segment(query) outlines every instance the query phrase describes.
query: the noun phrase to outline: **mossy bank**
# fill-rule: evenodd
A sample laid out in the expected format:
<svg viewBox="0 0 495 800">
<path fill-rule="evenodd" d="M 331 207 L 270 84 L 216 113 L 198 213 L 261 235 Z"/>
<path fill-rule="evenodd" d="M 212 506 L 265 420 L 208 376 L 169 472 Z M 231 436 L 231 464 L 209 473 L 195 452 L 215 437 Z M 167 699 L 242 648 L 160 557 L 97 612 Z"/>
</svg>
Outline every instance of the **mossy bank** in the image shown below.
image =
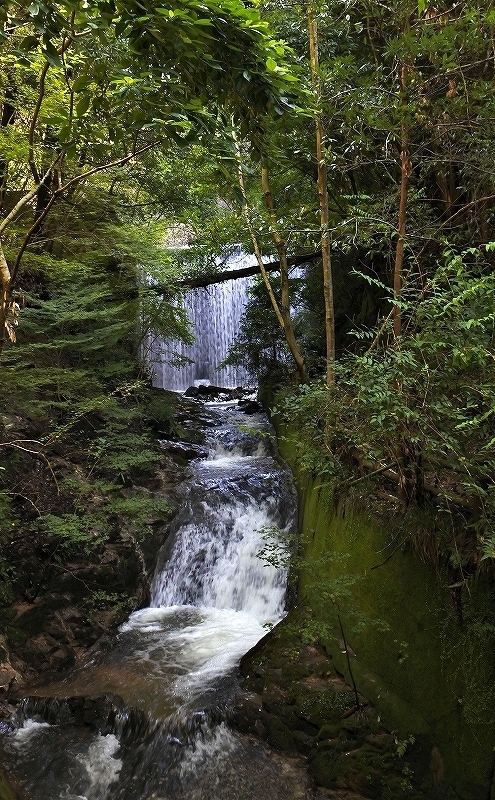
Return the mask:
<svg viewBox="0 0 495 800">
<path fill-rule="evenodd" d="M 287 434 L 280 437 L 280 450 L 294 470 L 300 498 L 300 550 L 296 558 L 298 577 L 298 603 L 273 637 L 280 645 L 268 643 L 246 658 L 242 668 L 252 688 L 261 694 L 264 713 L 274 709 L 266 699 L 274 687 L 286 694 L 292 692 L 292 711 L 298 712 L 307 683 L 317 679 L 309 673 L 300 676 L 298 690 L 285 651 L 291 628 L 297 628 L 299 645 L 305 642 L 327 654 L 327 682 L 343 677 L 346 683 L 347 709 L 329 712 L 327 722 L 336 729 L 330 738 L 325 731 L 325 714 L 315 721 L 314 742 L 307 748 L 310 770 L 318 783 L 337 790 L 340 785 L 369 797 L 403 797 L 450 798 L 485 800 L 493 795 L 493 754 L 495 738 L 495 630 L 493 623 L 493 586 L 489 576 L 478 575 L 465 582 L 453 581 L 452 571 L 431 559 L 430 547 L 437 518 L 432 512 L 414 510 L 402 511 L 397 503 L 366 490 L 366 481 L 356 483 L 353 491 L 336 493 L 336 485 L 299 470 L 294 440 Z M 379 769 L 373 761 L 369 776 L 376 768 L 383 777 L 377 783 L 342 779 L 349 771 L 334 744 L 357 728 L 368 749 L 376 747 L 375 735 L 381 736 L 380 745 L 387 757 Z M 283 732 L 274 733 L 274 722 L 265 722 L 265 735 L 277 746 L 282 746 Z M 383 779 L 384 770 L 389 772 L 395 791 Z M 320 740 L 331 740 L 325 756 Z M 369 755 L 361 753 L 358 759 L 369 764 Z M 331 687 L 319 687 L 322 699 Z M 405 762 L 394 761 L 394 753 L 405 757 Z M 295 662 L 304 662 L 300 650 Z M 388 730 L 394 742 L 383 738 Z M 358 751 L 348 745 L 342 752 Z"/>
</svg>

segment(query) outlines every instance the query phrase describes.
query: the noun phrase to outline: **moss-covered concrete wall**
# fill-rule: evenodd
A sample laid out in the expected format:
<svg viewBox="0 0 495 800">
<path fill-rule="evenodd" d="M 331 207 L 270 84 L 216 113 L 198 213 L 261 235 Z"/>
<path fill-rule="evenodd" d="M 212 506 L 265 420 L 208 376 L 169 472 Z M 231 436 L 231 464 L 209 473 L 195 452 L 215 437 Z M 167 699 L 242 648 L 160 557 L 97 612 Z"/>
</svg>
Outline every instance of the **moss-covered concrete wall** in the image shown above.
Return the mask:
<svg viewBox="0 0 495 800">
<path fill-rule="evenodd" d="M 491 791 L 495 737 L 495 627 L 493 593 L 488 581 L 478 578 L 467 586 L 450 588 L 448 575 L 430 564 L 411 544 L 411 526 L 418 527 L 418 518 L 403 517 L 399 510 L 378 509 L 364 491 L 336 499 L 332 487 L 299 472 L 289 436 L 280 442 L 281 453 L 293 467 L 300 495 L 300 523 L 303 545 L 299 579 L 299 604 L 311 607 L 316 632 L 338 670 L 350 683 L 354 679 L 360 692 L 376 705 L 387 727 L 396 731 L 399 741 L 418 734 L 429 734 L 433 743 L 431 767 L 435 781 L 444 786 L 449 796 L 472 800 L 489 800 Z M 427 530 L 428 518 L 421 522 L 425 542 L 432 532 Z M 350 669 L 343 637 L 348 645 Z"/>
<path fill-rule="evenodd" d="M 10 786 L 4 773 L 0 770 L 0 800 L 17 800 L 17 797 L 14 792 Z"/>
</svg>

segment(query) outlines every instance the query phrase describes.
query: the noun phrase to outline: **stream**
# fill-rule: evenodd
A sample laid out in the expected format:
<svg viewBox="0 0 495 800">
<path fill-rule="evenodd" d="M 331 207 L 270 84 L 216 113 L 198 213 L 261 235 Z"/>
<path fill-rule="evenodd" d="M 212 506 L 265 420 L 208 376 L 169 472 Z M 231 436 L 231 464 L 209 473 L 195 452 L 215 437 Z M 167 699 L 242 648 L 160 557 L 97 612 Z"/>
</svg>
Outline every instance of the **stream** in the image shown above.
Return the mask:
<svg viewBox="0 0 495 800">
<path fill-rule="evenodd" d="M 164 548 L 160 552 L 152 587 L 150 607 L 134 612 L 104 651 L 64 680 L 50 684 L 22 703 L 15 723 L 0 740 L 0 752 L 7 772 L 25 800 L 209 800 L 289 800 L 313 796 L 303 773 L 291 761 L 269 750 L 264 744 L 229 729 L 228 709 L 242 694 L 237 675 L 238 660 L 285 615 L 286 570 L 266 563 L 257 555 L 269 541 L 272 547 L 274 531 L 290 532 L 296 522 L 296 499 L 290 473 L 276 458 L 271 427 L 263 414 L 245 416 L 233 402 L 206 404 L 208 457 L 191 462 L 191 476 L 184 486 L 181 507 Z M 87 698 L 100 698 L 88 705 Z"/>
</svg>

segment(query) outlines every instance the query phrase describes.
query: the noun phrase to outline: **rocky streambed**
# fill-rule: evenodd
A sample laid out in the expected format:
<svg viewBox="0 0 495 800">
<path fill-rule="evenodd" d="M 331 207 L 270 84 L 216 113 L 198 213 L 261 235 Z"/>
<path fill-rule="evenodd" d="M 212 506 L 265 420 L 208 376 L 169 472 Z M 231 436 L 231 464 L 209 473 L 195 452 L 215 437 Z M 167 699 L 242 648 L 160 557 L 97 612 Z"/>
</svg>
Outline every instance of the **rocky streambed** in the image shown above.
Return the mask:
<svg viewBox="0 0 495 800">
<path fill-rule="evenodd" d="M 158 516 L 150 521 L 150 535 L 144 543 L 116 535 L 90 553 L 62 564 L 45 562 L 26 541 L 25 559 L 34 593 L 12 603 L 0 648 L 2 693 L 2 724 L 7 735 L 14 719 L 18 725 L 34 717 L 60 730 L 85 730 L 94 771 L 94 743 L 114 736 L 120 751 L 98 751 L 126 780 L 123 796 L 128 800 L 136 776 L 140 775 L 143 787 L 135 798 L 158 796 L 181 798 L 255 798 L 360 800 L 366 798 L 417 800 L 427 797 L 424 778 L 430 771 L 431 747 L 427 741 L 403 742 L 384 728 L 375 709 L 342 679 L 325 650 L 305 634 L 308 611 L 296 608 L 242 658 L 238 678 L 232 673 L 226 686 L 221 682 L 205 706 L 204 701 L 186 720 L 174 718 L 174 727 L 156 725 L 146 708 L 139 708 L 139 680 L 148 685 L 148 677 L 130 667 L 113 666 L 104 655 L 115 646 L 115 634 L 132 609 L 143 608 L 149 602 L 151 581 L 158 552 L 166 540 L 175 521 Z M 180 437 L 161 438 L 163 459 L 145 490 L 167 498 L 172 508 L 182 507 L 181 486 L 190 473 L 188 463 L 209 458 L 204 436 L 213 423 L 200 401 L 183 399 L 176 412 Z M 105 676 L 103 693 L 94 690 L 86 668 L 93 658 Z M 187 770 L 185 761 L 176 753 L 188 751 L 194 763 L 212 763 L 213 754 L 220 759 L 215 769 Z M 85 797 L 96 800 L 107 797 L 106 778 L 85 790 Z M 52 734 L 54 756 L 47 754 L 47 764 L 63 748 L 78 748 L 72 740 L 59 740 Z M 16 778 L 18 796 L 36 797 L 32 784 Z M 231 433 L 221 432 L 221 458 L 232 446 Z M 160 763 L 160 783 L 148 784 L 146 775 Z M 11 800 L 12 792 L 3 778 L 0 787 L 0 800 Z M 260 408 L 250 402 L 238 411 L 255 415 Z M 218 784 L 218 770 L 229 776 L 221 789 Z M 46 800 L 55 800 L 57 789 L 47 789 Z M 100 608 L 94 594 L 105 586 Z M 21 769 L 30 770 L 27 744 L 27 761 Z M 152 714 L 160 716 L 159 703 Z M 80 664 L 86 665 L 76 678 Z M 122 796 L 114 788 L 112 797 Z"/>
<path fill-rule="evenodd" d="M 389 731 L 381 722 L 379 712 L 340 675 L 325 649 L 305 634 L 311 613 L 296 606 L 274 630 L 241 660 L 240 670 L 246 687 L 252 694 L 239 702 L 233 712 L 233 724 L 243 731 L 253 734 L 281 752 L 302 757 L 309 777 L 325 796 L 334 800 L 357 800 L 363 798 L 386 800 L 420 800 L 443 797 L 432 779 L 432 745 L 428 735 L 401 741 L 397 733 Z"/>
</svg>

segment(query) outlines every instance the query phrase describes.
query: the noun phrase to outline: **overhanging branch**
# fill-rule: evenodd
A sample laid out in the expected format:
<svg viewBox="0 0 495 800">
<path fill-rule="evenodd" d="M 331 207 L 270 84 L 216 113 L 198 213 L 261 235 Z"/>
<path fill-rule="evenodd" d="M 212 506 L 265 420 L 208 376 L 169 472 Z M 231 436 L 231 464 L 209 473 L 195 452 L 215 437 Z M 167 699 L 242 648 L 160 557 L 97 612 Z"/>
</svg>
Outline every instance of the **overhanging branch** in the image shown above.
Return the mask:
<svg viewBox="0 0 495 800">
<path fill-rule="evenodd" d="M 187 289 L 198 288 L 202 288 L 229 280 L 253 276 L 261 273 L 258 265 L 253 265 L 248 267 L 232 270 L 228 270 L 218 273 L 180 281 L 178 285 Z M 321 250 L 287 258 L 288 265 L 292 268 L 321 257 Z M 275 261 L 265 264 L 265 271 L 275 271 L 280 269 L 280 261 Z M 157 285 L 151 288 L 159 294 L 168 294 L 169 288 L 162 285 Z"/>
</svg>

